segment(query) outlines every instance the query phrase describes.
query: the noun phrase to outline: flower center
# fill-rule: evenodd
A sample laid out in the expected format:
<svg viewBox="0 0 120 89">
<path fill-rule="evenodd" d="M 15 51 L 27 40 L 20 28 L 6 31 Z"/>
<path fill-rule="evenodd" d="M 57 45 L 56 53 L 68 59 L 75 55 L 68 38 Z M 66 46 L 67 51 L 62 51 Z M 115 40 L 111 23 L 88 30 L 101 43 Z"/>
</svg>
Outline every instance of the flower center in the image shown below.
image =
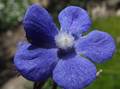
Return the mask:
<svg viewBox="0 0 120 89">
<path fill-rule="evenodd" d="M 60 32 L 59 34 L 55 36 L 56 46 L 57 44 L 58 48 L 66 50 L 66 49 L 71 48 L 72 48 L 72 47 L 74 43 L 74 37 L 73 36 L 69 34 L 64 32 Z"/>
<path fill-rule="evenodd" d="M 68 59 L 73 57 L 77 54 L 76 53 L 74 48 L 69 48 L 71 49 L 65 50 L 59 49 L 58 52 L 58 56 L 59 58 L 65 60 L 63 59 Z"/>
</svg>

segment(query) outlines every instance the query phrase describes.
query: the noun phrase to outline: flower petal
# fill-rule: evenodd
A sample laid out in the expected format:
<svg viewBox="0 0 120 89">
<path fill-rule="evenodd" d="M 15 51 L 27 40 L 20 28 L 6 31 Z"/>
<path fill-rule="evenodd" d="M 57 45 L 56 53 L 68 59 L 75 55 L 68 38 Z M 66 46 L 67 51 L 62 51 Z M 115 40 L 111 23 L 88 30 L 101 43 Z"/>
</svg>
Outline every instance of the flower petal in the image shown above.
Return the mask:
<svg viewBox="0 0 120 89">
<path fill-rule="evenodd" d="M 57 49 L 48 49 L 38 48 L 28 43 L 22 43 L 19 47 L 17 51 L 15 56 L 14 61 L 15 64 L 17 69 L 20 73 L 21 74 L 26 78 L 33 81 L 40 81 L 38 82 L 46 80 L 47 78 L 51 76 L 52 71 L 56 64 L 58 60 L 57 55 Z"/>
<path fill-rule="evenodd" d="M 59 15 L 59 20 L 61 25 L 61 29 L 64 31 L 66 31 L 74 35 L 75 35 L 79 36 L 82 32 L 86 32 L 89 28 L 91 25 L 91 20 L 87 12 L 88 11 L 86 11 L 83 9 L 79 7 L 75 6 L 70 6 L 61 11 L 61 13 Z"/>
<path fill-rule="evenodd" d="M 56 66 L 53 72 L 53 78 L 56 83 L 61 87 L 65 89 L 81 89 L 85 87 L 91 83 L 96 79 L 96 68 L 94 64 L 88 60 L 82 57 L 78 56 L 65 60 L 60 60 Z"/>
<path fill-rule="evenodd" d="M 46 10 L 41 6 L 37 4 L 35 4 L 31 5 L 27 10 L 23 21 L 24 28 L 26 32 L 27 37 L 31 39 L 31 43 L 39 46 L 44 47 L 44 46 L 47 47 L 55 45 L 54 42 L 54 37 L 58 32 L 56 25 L 54 23 L 52 18 Z"/>
<path fill-rule="evenodd" d="M 97 63 L 102 63 L 110 59 L 111 59 L 111 56 L 112 58 L 114 51 L 115 53 L 115 44 L 113 38 L 107 33 L 95 30 L 96 31 L 93 31 L 86 36 L 79 39 L 75 46 L 76 48 L 77 53 L 80 54 L 81 54 L 86 57 Z"/>
</svg>

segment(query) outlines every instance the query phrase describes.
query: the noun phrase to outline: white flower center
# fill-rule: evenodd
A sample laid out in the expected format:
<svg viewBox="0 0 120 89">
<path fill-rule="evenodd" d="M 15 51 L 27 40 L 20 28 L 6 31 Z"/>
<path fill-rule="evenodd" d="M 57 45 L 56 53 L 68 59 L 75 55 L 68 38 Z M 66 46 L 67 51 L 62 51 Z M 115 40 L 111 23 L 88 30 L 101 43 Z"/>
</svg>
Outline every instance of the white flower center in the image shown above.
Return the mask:
<svg viewBox="0 0 120 89">
<path fill-rule="evenodd" d="M 74 37 L 71 35 L 64 32 L 60 32 L 59 34 L 55 36 L 56 45 L 60 48 L 63 49 L 71 48 L 73 46 L 74 42 Z"/>
</svg>

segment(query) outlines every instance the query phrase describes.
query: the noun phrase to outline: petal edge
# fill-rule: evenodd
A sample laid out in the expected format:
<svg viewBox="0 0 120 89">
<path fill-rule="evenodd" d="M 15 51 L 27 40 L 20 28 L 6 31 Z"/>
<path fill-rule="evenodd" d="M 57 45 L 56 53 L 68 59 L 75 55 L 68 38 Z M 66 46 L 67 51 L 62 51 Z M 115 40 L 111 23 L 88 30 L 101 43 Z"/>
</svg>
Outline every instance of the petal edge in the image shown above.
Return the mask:
<svg viewBox="0 0 120 89">
<path fill-rule="evenodd" d="M 51 46 L 50 47 L 55 45 L 54 41 L 54 37 L 58 32 L 58 30 L 56 26 L 53 21 L 52 17 L 50 15 L 47 11 L 47 10 L 43 8 L 43 7 L 38 4 L 34 4 L 29 7 L 28 8 L 25 14 L 23 21 L 24 28 L 26 33 L 26 35 L 30 40 L 31 38 L 31 42 L 34 46 L 35 45 L 42 47 L 47 47 Z"/>
<path fill-rule="evenodd" d="M 115 51 L 116 47 L 115 48 L 115 43 L 113 39 L 108 33 L 96 30 L 91 32 L 86 36 L 82 37 L 81 37 L 75 45 L 76 50 L 78 54 L 82 54 L 84 56 L 90 59 L 94 62 L 98 63 L 102 63 L 112 58 L 113 55 Z"/>
<path fill-rule="evenodd" d="M 41 82 L 44 81 L 50 77 L 55 66 L 58 60 L 57 55 L 57 49 L 48 49 L 38 48 L 28 43 L 21 43 L 23 44 L 19 45 L 19 47 L 14 58 L 14 63 L 16 67 L 16 68 L 21 75 L 22 75 L 29 80 L 33 81 L 37 81 Z"/>
<path fill-rule="evenodd" d="M 83 9 L 79 7 L 75 6 L 69 6 L 67 7 L 60 12 L 59 17 L 58 16 L 61 25 L 62 31 L 66 31 L 70 33 L 78 36 L 84 32 L 88 31 L 88 30 L 91 25 L 91 23 L 92 23 L 90 18 L 87 12 L 88 11 L 86 11 Z"/>
<path fill-rule="evenodd" d="M 84 88 L 93 82 L 96 78 L 96 68 L 94 64 L 82 57 L 78 57 L 77 55 L 77 57 L 65 60 L 60 60 L 56 66 L 53 72 L 53 78 L 56 83 L 62 88 L 67 89 L 80 89 Z"/>
</svg>

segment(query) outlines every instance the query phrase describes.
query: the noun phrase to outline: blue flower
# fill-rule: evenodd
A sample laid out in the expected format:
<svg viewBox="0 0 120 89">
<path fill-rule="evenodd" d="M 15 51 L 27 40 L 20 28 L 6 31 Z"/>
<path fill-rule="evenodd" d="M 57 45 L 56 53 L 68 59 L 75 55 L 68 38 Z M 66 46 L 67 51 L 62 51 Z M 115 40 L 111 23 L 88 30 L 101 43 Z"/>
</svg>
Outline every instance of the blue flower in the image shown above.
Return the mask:
<svg viewBox="0 0 120 89">
<path fill-rule="evenodd" d="M 61 31 L 58 31 L 58 29 L 54 23 L 52 18 L 49 14 L 44 8 L 37 4 L 32 4 L 34 5 L 30 6 L 26 12 L 23 22 L 23 23 L 27 38 L 28 38 L 32 41 L 28 42 L 24 42 L 20 44 L 19 45 L 14 60 L 14 62 L 18 71 L 26 78 L 32 81 L 38 82 L 37 81 L 41 82 L 46 80 L 50 77 L 52 77 L 55 82 L 61 87 L 65 89 L 81 89 L 85 87 L 91 83 L 96 79 L 96 67 L 93 63 L 103 63 L 108 60 L 111 59 L 112 56 L 115 51 L 115 44 L 113 39 L 108 33 L 95 30 L 91 32 L 87 35 L 83 35 L 84 32 L 87 32 L 90 27 L 92 23 L 90 18 L 87 12 L 83 9 L 79 7 L 75 6 L 69 6 L 60 12 L 59 16 L 58 16 L 61 27 Z"/>
</svg>

